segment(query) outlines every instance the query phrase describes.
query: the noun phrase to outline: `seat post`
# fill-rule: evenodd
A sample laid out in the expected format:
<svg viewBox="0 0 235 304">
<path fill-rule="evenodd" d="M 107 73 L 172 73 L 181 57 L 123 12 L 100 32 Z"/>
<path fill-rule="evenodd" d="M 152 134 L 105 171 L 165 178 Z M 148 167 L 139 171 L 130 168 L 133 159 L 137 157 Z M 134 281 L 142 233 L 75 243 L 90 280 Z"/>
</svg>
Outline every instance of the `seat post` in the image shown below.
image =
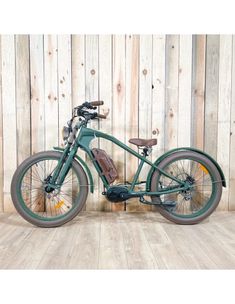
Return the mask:
<svg viewBox="0 0 235 304">
<path fill-rule="evenodd" d="M 140 174 L 141 171 L 145 162 L 145 159 L 141 159 L 141 160 L 138 167 L 132 182 L 131 184 L 130 191 L 133 191 Z M 145 158 L 151 154 L 152 148 L 147 146 L 146 146 L 142 148 L 143 150 L 141 154 L 145 157 L 143 158 Z M 139 146 L 138 148 L 140 148 Z"/>
<path fill-rule="evenodd" d="M 146 157 L 150 155 L 152 151 L 152 148 L 151 147 L 147 147 L 147 146 L 143 148 L 143 150 L 142 155 Z"/>
</svg>

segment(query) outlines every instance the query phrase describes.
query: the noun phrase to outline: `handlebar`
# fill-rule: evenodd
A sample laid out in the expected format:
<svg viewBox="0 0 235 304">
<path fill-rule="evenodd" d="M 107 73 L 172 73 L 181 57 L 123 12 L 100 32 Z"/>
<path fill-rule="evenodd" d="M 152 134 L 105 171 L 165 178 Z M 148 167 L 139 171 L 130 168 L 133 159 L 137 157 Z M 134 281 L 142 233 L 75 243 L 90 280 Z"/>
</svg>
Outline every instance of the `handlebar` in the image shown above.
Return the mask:
<svg viewBox="0 0 235 304">
<path fill-rule="evenodd" d="M 84 117 L 87 121 L 91 119 L 99 118 L 106 119 L 107 117 L 107 115 L 100 114 L 96 112 L 90 112 L 87 110 L 95 110 L 97 106 L 103 105 L 105 103 L 102 101 L 94 101 L 92 102 L 85 102 L 81 105 L 74 108 L 73 113 L 73 117 L 80 116 Z"/>
<path fill-rule="evenodd" d="M 108 117 L 102 114 L 97 113 L 96 117 L 99 118 L 106 119 Z"/>
<path fill-rule="evenodd" d="M 88 103 L 92 106 L 100 106 L 104 104 L 104 101 L 92 101 L 94 102 L 90 102 Z"/>
</svg>

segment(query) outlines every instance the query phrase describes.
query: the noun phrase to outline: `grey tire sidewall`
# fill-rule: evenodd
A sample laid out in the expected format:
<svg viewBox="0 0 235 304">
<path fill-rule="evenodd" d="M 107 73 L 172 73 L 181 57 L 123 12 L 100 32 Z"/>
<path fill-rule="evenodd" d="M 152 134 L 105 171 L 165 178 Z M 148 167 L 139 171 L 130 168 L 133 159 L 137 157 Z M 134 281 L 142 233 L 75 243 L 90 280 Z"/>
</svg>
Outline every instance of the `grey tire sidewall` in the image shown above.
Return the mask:
<svg viewBox="0 0 235 304">
<path fill-rule="evenodd" d="M 80 193 L 79 201 L 71 212 L 70 212 L 62 218 L 57 220 L 49 221 L 45 221 L 38 219 L 34 218 L 27 213 L 23 208 L 18 200 L 17 196 L 17 192 L 16 190 L 18 186 L 19 180 L 19 176 L 21 175 L 22 171 L 32 163 L 46 156 L 50 157 L 54 157 L 58 159 L 61 157 L 62 153 L 57 151 L 46 151 L 37 153 L 23 161 L 19 167 L 18 167 L 13 176 L 11 184 L 11 195 L 13 203 L 15 207 L 18 212 L 24 219 L 33 224 L 37 226 L 47 228 L 60 226 L 72 220 L 82 209 L 86 201 L 88 193 L 88 187 L 82 187 Z M 83 168 L 77 161 L 73 160 L 72 166 L 76 173 L 79 177 L 82 185 L 88 185 L 88 180 Z"/>
<path fill-rule="evenodd" d="M 195 224 L 200 222 L 209 216 L 215 210 L 219 203 L 221 198 L 222 192 L 222 182 L 219 182 L 215 184 L 216 186 L 216 194 L 213 202 L 209 208 L 202 214 L 198 216 L 190 218 L 185 218 L 179 217 L 173 214 L 172 214 L 162 207 L 156 205 L 156 210 L 163 216 L 169 220 L 174 222 L 178 224 Z M 219 172 L 215 165 L 208 158 L 201 154 L 196 152 L 188 151 L 180 151 L 172 154 L 163 159 L 158 166 L 161 170 L 170 162 L 177 158 L 182 157 L 195 157 L 198 161 L 202 160 L 201 161 L 207 164 L 208 168 L 213 174 L 216 180 L 220 181 L 221 177 Z M 160 174 L 160 171 L 155 171 L 152 176 L 151 183 L 151 191 L 156 191 L 156 182 Z M 161 202 L 159 197 L 152 197 L 152 201 L 160 203 Z"/>
</svg>

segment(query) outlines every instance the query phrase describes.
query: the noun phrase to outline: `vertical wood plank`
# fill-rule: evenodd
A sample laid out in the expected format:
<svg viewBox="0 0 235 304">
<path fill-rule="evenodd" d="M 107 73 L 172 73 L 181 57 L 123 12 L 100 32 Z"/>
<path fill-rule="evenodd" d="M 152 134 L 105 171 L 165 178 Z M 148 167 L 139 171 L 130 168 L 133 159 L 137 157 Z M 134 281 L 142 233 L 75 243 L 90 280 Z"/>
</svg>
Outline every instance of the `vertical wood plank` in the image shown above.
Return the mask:
<svg viewBox="0 0 235 304">
<path fill-rule="evenodd" d="M 17 165 L 17 151 L 16 128 L 16 111 L 15 88 L 15 50 L 14 35 L 3 35 L 1 40 L 2 52 L 2 110 L 4 114 L 3 117 L 3 160 L 4 168 L 3 172 L 4 176 L 4 184 L 3 188 L 4 196 L 4 211 L 6 212 L 14 210 L 10 194 L 10 186 L 12 177 L 16 169 Z"/>
<path fill-rule="evenodd" d="M 71 58 L 72 62 L 71 69 L 71 74 L 72 80 L 71 78 L 72 92 L 72 106 L 73 108 L 85 102 L 85 39 L 84 35 L 72 35 L 71 40 Z M 78 152 L 80 157 L 82 157 L 84 161 L 85 159 L 85 153 L 80 149 Z"/>
<path fill-rule="evenodd" d="M 16 72 L 16 103 L 17 125 L 17 160 L 18 166 L 24 160 L 30 156 L 31 150 L 31 138 L 30 107 L 30 87 L 29 52 L 29 39 L 28 35 L 16 35 L 15 40 Z"/>
<path fill-rule="evenodd" d="M 217 159 L 217 133 L 218 129 L 217 125 L 218 121 L 218 98 L 219 76 L 219 47 L 220 43 L 219 39 L 219 35 L 207 35 L 206 61 L 206 77 L 205 100 L 205 130 L 204 147 L 205 151 L 213 157 Z"/>
<path fill-rule="evenodd" d="M 44 54 L 43 45 L 43 35 L 30 35 L 30 74 L 31 96 L 31 153 L 34 154 L 41 151 L 45 151 L 45 131 L 44 94 L 44 59 L 43 52 Z M 44 209 L 44 201 L 43 199 L 38 202 L 37 209 L 43 211 Z M 33 187 L 35 182 L 32 178 L 31 182 Z"/>
<path fill-rule="evenodd" d="M 150 139 L 152 136 L 152 67 L 153 45 L 153 37 L 150 35 L 141 35 L 140 38 L 139 64 L 139 108 L 139 137 L 145 139 Z M 150 168 L 148 165 L 146 165 L 145 163 L 139 176 L 139 181 L 145 181 Z M 147 210 L 151 210 L 151 206 L 141 206 L 142 209 Z M 152 156 L 149 156 L 150 161 Z"/>
<path fill-rule="evenodd" d="M 0 37 L 0 212 L 4 211 L 3 210 L 3 120 L 2 103 L 2 55 L 1 38 L 1 34 Z"/>
<path fill-rule="evenodd" d="M 193 35 L 193 62 L 192 71 L 193 75 L 192 94 L 192 121 L 191 140 L 192 146 L 197 148 L 203 150 L 204 146 L 204 111 L 205 103 L 204 105 L 205 99 L 205 68 L 206 60 L 205 62 L 206 56 L 206 35 Z"/>
<path fill-rule="evenodd" d="M 235 193 L 235 165 L 234 161 L 235 157 L 235 37 L 233 34 L 233 51 L 232 58 L 233 56 L 232 69 L 232 93 L 231 108 L 230 129 L 230 163 L 229 161 L 230 169 L 230 174 L 229 179 L 230 177 L 229 186 L 229 210 L 235 210 L 235 199 L 234 201 Z"/>
<path fill-rule="evenodd" d="M 72 98 L 72 106 L 73 108 L 81 104 L 85 101 L 85 39 L 84 35 L 72 35 L 71 40 L 71 58 L 72 62 L 71 67 L 71 72 Z M 85 152 L 80 149 L 77 152 L 81 158 L 85 161 Z M 88 202 L 90 199 L 90 195 L 94 195 L 93 194 L 89 192 L 87 200 Z M 85 204 L 84 209 L 85 210 L 86 209 L 86 205 Z"/>
<path fill-rule="evenodd" d="M 157 139 L 157 146 L 153 146 L 152 157 L 153 163 L 158 157 L 164 153 L 165 149 L 165 106 L 166 108 L 165 101 L 165 83 L 166 73 L 165 69 L 166 61 L 166 35 L 153 35 L 153 51 L 152 78 L 152 137 Z M 155 206 L 152 206 L 152 209 L 155 210 Z"/>
<path fill-rule="evenodd" d="M 71 79 L 71 35 L 58 35 L 57 39 L 58 43 L 58 107 L 59 123 L 58 121 L 59 131 L 59 144 L 62 148 L 64 146 L 64 142 L 61 131 L 63 126 L 67 126 L 67 122 L 68 122 L 72 115 Z M 73 188 L 76 183 L 76 179 L 73 173 L 72 175 L 72 180 L 68 181 L 68 186 L 65 191 L 68 196 L 72 196 L 75 190 Z"/>
<path fill-rule="evenodd" d="M 230 127 L 231 93 L 231 85 L 232 57 L 232 35 L 220 35 L 220 49 L 219 72 L 219 91 L 218 114 L 218 120 L 217 159 L 218 163 L 220 164 L 225 176 L 227 183 L 227 188 L 223 188 L 223 192 L 221 201 L 219 205 L 219 209 L 224 210 L 228 210 L 229 186 L 229 167 L 230 145 Z"/>
<path fill-rule="evenodd" d="M 140 53 L 139 58 L 140 64 L 139 87 L 139 137 L 144 139 L 148 139 L 152 137 L 152 78 L 152 35 L 140 35 Z M 145 164 L 141 172 L 139 179 L 144 180 L 146 179 L 146 175 L 149 170 L 149 166 Z"/>
<path fill-rule="evenodd" d="M 178 115 L 179 119 L 178 120 L 178 147 L 186 146 L 190 146 L 191 140 L 191 86 L 192 64 L 192 35 L 181 35 L 180 38 L 179 62 L 179 94 Z"/>
<path fill-rule="evenodd" d="M 45 91 L 45 149 L 50 150 L 54 145 L 58 145 L 58 87 L 58 83 L 57 59 L 58 55 L 57 42 L 57 35 L 44 35 L 44 67 L 45 71 L 44 75 Z"/>
<path fill-rule="evenodd" d="M 118 138 L 121 141 L 125 142 L 125 124 L 123 123 L 125 120 L 125 89 L 126 91 L 125 82 L 125 35 L 114 35 L 113 38 L 113 111 L 112 115 L 113 119 L 113 136 Z M 124 151 L 117 146 L 113 145 L 113 158 L 114 162 L 117 167 L 119 174 L 118 183 L 122 183 L 125 179 L 124 165 L 125 161 L 125 156 Z M 120 210 L 124 210 L 125 206 L 123 203 L 116 203 L 112 205 L 112 211 Z"/>
<path fill-rule="evenodd" d="M 64 125 L 67 125 L 67 121 L 71 118 L 72 109 L 71 92 L 71 35 L 58 35 L 58 91 L 59 113 L 59 142 L 62 147 L 64 145 L 61 131 Z"/>
<path fill-rule="evenodd" d="M 101 131 L 108 134 L 112 134 L 112 35 L 100 35 L 99 38 L 99 99 L 104 101 L 104 105 L 99 109 L 101 113 L 107 115 L 108 113 L 107 119 L 101 119 L 99 123 Z M 108 155 L 112 156 L 112 143 L 106 140 L 100 139 L 100 148 L 106 151 Z M 107 201 L 106 197 L 99 195 L 100 205 L 101 210 L 106 210 L 111 211 L 111 203 Z M 101 180 L 99 180 L 99 194 L 103 191 L 103 185 Z"/>
<path fill-rule="evenodd" d="M 99 73 L 98 62 L 98 35 L 87 35 L 86 38 L 85 52 L 86 64 L 85 69 L 86 85 L 85 92 L 87 101 L 97 100 L 99 99 L 98 92 L 98 77 Z M 98 175 L 94 167 L 91 163 L 89 159 L 87 159 L 93 176 L 95 185 L 94 192 L 89 198 L 86 205 L 86 210 L 99 210 L 100 206 L 99 197 L 99 189 L 98 185 L 99 185 Z M 90 124 L 90 128 L 98 129 L 98 121 L 93 120 Z M 99 146 L 98 140 L 94 140 L 91 144 L 91 148 Z"/>
<path fill-rule="evenodd" d="M 152 97 L 152 42 L 152 35 L 140 35 L 140 51 L 139 55 L 140 65 L 139 93 L 139 134 L 140 138 L 151 138 L 152 132 L 151 134 L 151 129 Z"/>
<path fill-rule="evenodd" d="M 138 152 L 138 148 L 134 145 L 128 142 L 130 138 L 138 138 L 138 98 L 139 88 L 138 84 L 139 78 L 139 36 L 135 35 L 127 35 L 126 38 L 126 100 L 125 123 L 126 127 L 125 138 L 125 143 L 129 146 L 134 150 Z M 132 181 L 138 166 L 138 159 L 130 154 L 126 152 L 125 161 L 125 170 L 126 180 L 130 182 Z M 135 210 L 139 210 L 142 206 L 140 204 L 138 199 L 129 200 L 126 207 L 127 211 Z"/>
<path fill-rule="evenodd" d="M 165 131 L 165 149 L 169 150 L 177 147 L 178 139 L 178 88 L 179 82 L 178 78 L 179 60 L 178 61 L 179 53 L 179 36 L 175 35 L 168 35 L 166 38 L 166 108 Z"/>
<path fill-rule="evenodd" d="M 17 126 L 16 130 L 17 136 L 17 165 L 21 165 L 22 161 L 29 157 L 31 153 L 31 113 L 30 96 L 30 87 L 29 50 L 29 37 L 26 35 L 15 35 L 15 55 L 16 73 L 15 77 L 16 89 L 16 120 Z"/>
<path fill-rule="evenodd" d="M 98 100 L 98 90 L 99 84 L 98 79 L 99 75 L 98 58 L 98 35 L 87 35 L 86 38 L 86 68 L 85 66 L 86 74 L 86 100 L 89 101 Z M 92 128 L 98 128 L 98 120 L 93 120 L 90 124 Z"/>
<path fill-rule="evenodd" d="M 84 35 L 72 35 L 72 44 L 71 48 L 72 56 L 72 68 L 71 66 L 72 72 L 72 101 L 73 107 L 77 106 L 85 101 L 85 42 Z"/>
<path fill-rule="evenodd" d="M 165 35 L 154 35 L 153 38 L 153 64 L 152 69 L 153 77 L 152 86 L 153 84 L 152 91 L 152 138 L 157 138 L 158 141 L 157 146 L 153 147 L 152 156 L 153 162 L 158 157 L 164 153 L 165 148 L 164 144 L 165 132 L 165 124 L 164 126 L 165 118 L 165 58 L 165 54 L 166 50 L 165 49 L 166 39 Z"/>
<path fill-rule="evenodd" d="M 44 89 L 44 64 L 43 35 L 30 35 L 30 70 L 31 102 L 31 148 L 32 154 L 45 150 L 45 117 Z"/>
</svg>

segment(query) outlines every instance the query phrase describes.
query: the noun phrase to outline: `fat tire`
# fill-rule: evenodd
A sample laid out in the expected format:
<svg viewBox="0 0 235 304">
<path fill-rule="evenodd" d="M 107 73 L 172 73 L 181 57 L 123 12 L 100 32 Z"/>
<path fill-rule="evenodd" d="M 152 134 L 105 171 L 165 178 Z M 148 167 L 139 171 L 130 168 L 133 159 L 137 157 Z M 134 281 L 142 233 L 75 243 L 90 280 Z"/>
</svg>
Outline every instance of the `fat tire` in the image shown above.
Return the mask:
<svg viewBox="0 0 235 304">
<path fill-rule="evenodd" d="M 61 158 L 62 153 L 57 151 L 46 151 L 44 152 L 40 152 L 24 160 L 14 173 L 11 184 L 11 195 L 13 203 L 15 207 L 18 212 L 24 219 L 32 224 L 40 227 L 49 228 L 61 226 L 70 221 L 81 211 L 86 201 L 88 193 L 88 187 L 81 187 L 79 201 L 71 212 L 67 213 L 63 218 L 47 221 L 37 219 L 33 217 L 25 211 L 20 202 L 17 195 L 17 189 L 20 185 L 19 186 L 21 175 L 22 177 L 22 172 L 32 164 L 46 157 L 51 157 L 57 159 Z M 83 185 L 88 185 L 87 177 L 81 165 L 77 161 L 73 160 L 72 166 L 80 180 Z"/>
<path fill-rule="evenodd" d="M 222 181 L 215 184 L 215 189 L 216 193 L 213 201 L 208 209 L 202 214 L 198 216 L 193 216 L 190 218 L 184 218 L 171 213 L 162 206 L 156 206 L 156 210 L 164 217 L 169 220 L 177 224 L 185 225 L 189 225 L 196 224 L 202 221 L 212 214 L 217 207 L 220 201 L 222 193 Z M 214 179 L 220 181 L 221 179 L 220 173 L 212 161 L 205 156 L 199 153 L 190 151 L 179 151 L 181 152 L 176 152 L 168 156 L 161 161 L 158 165 L 159 168 L 162 169 L 167 166 L 167 164 L 171 162 L 180 158 L 183 158 L 192 157 L 194 160 L 204 162 L 212 175 Z M 151 180 L 151 191 L 156 191 L 157 182 L 161 174 L 158 170 L 153 173 Z M 155 196 L 151 198 L 154 203 L 161 203 L 160 197 Z"/>
</svg>

